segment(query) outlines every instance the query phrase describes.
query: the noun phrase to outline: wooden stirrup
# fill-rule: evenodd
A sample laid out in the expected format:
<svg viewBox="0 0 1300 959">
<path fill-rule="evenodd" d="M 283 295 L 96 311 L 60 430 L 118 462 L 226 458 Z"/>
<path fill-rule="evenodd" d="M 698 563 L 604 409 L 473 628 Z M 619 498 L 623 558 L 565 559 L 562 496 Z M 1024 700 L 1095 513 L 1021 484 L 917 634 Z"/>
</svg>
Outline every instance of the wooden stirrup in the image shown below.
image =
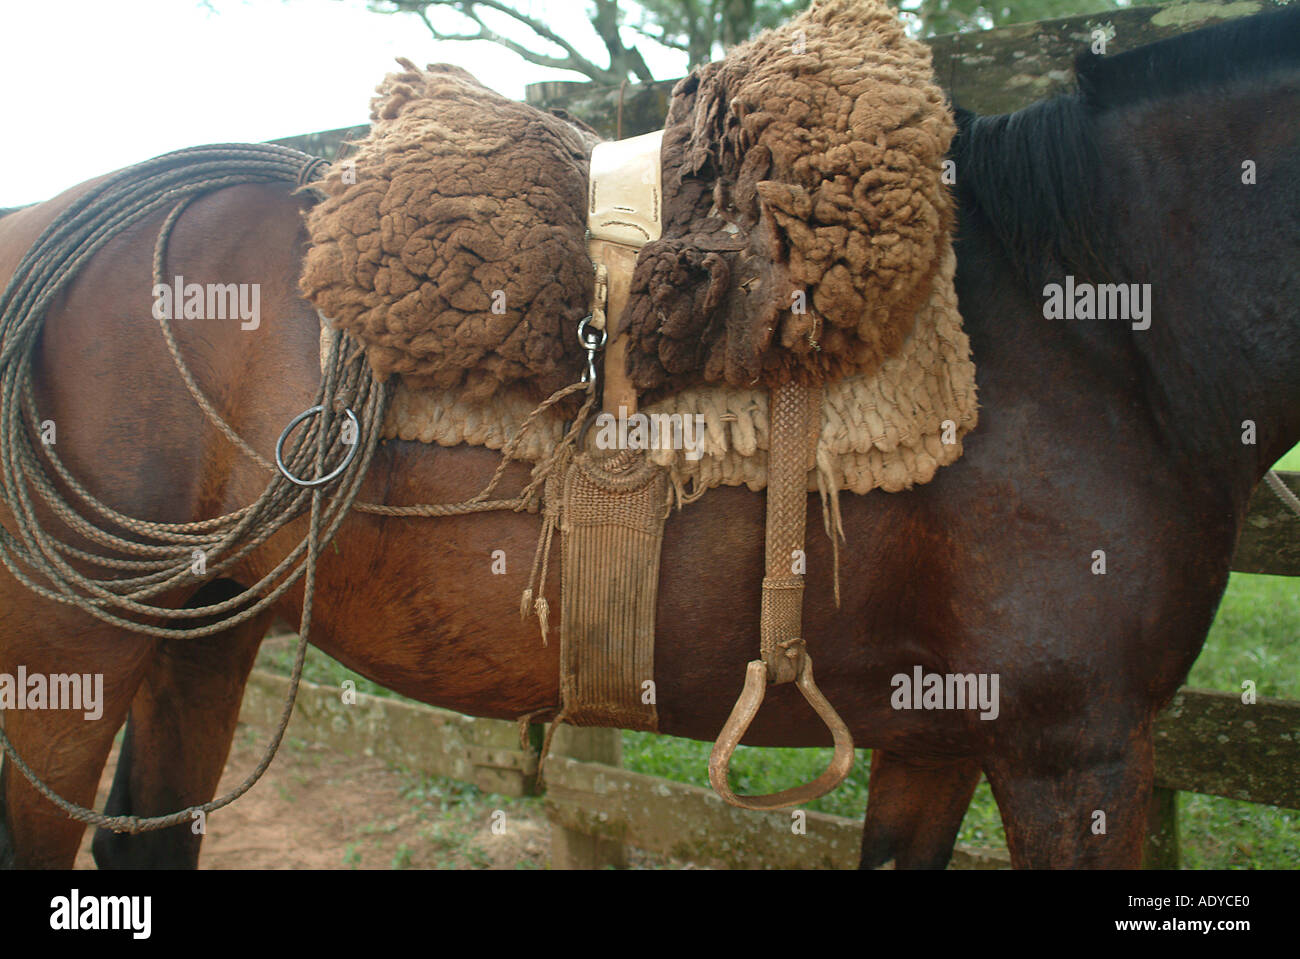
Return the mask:
<svg viewBox="0 0 1300 959">
<path fill-rule="evenodd" d="M 724 801 L 743 808 L 763 810 L 779 809 L 813 800 L 831 791 L 847 777 L 854 763 L 854 744 L 848 728 L 814 683 L 811 658 L 804 653 L 795 683 L 805 698 L 833 735 L 834 753 L 830 763 L 820 776 L 806 784 L 766 795 L 741 796 L 734 793 L 727 779 L 732 755 L 764 700 L 768 670 L 763 660 L 750 661 L 747 668 L 745 686 L 711 752 L 709 763 L 710 784 Z"/>
<path fill-rule="evenodd" d="M 709 764 L 710 783 L 725 802 L 750 809 L 778 809 L 821 797 L 842 782 L 853 766 L 854 746 L 849 730 L 814 682 L 811 660 L 806 651 L 802 631 L 803 567 L 793 565 L 794 556 L 803 556 L 808 475 L 821 425 L 821 389 L 790 383 L 773 388 L 769 404 L 770 431 L 765 548 L 765 576 L 763 581 L 760 639 L 761 659 L 748 663 L 744 688 L 713 748 Z M 835 751 L 829 767 L 813 782 L 766 796 L 738 796 L 729 788 L 728 773 L 731 758 L 762 703 L 767 685 L 793 681 L 831 732 Z"/>
</svg>

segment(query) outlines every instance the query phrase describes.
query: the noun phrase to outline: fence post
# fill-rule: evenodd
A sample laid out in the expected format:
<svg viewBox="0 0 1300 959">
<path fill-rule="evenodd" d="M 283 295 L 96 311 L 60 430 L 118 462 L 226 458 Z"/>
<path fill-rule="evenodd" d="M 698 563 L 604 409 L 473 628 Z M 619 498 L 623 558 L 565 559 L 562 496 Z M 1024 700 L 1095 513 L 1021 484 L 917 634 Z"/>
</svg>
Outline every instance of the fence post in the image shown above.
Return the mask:
<svg viewBox="0 0 1300 959">
<path fill-rule="evenodd" d="M 627 847 L 618 840 L 598 837 L 564 827 L 552 819 L 551 824 L 551 857 L 553 869 L 599 869 L 608 867 L 627 868 Z M 620 767 L 622 759 L 621 730 L 589 727 L 576 727 L 564 725 L 555 734 L 551 752 L 552 756 L 567 756 L 582 761 Z"/>
<path fill-rule="evenodd" d="M 1177 814 L 1177 790 L 1154 786 L 1148 807 L 1147 830 L 1142 865 L 1142 869 L 1180 869 L 1180 855 Z"/>
</svg>

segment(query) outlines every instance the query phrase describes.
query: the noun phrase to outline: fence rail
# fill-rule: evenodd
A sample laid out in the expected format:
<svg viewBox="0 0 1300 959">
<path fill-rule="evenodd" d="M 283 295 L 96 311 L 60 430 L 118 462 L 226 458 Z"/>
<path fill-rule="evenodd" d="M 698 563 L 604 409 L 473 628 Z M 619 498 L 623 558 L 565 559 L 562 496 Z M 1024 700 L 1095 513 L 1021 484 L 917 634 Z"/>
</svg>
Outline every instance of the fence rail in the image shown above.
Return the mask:
<svg viewBox="0 0 1300 959">
<path fill-rule="evenodd" d="M 607 749 L 617 763 L 617 730 L 565 730 L 547 764 L 546 808 L 564 848 L 558 860 L 569 866 L 621 863 L 625 844 L 709 866 L 736 868 L 849 868 L 856 864 L 862 821 L 808 811 L 803 835 L 792 833 L 790 811 L 761 813 L 728 806 L 709 790 L 566 755 Z M 520 796 L 534 793 L 537 753 L 520 747 L 517 726 L 512 722 L 471 718 L 452 711 L 363 694 L 348 706 L 339 689 L 303 682 L 289 735 L 397 763 L 419 772 L 458 779 L 503 795 Z M 1156 781 L 1160 789 L 1188 791 L 1300 809 L 1300 703 L 1266 698 L 1246 707 L 1235 694 L 1184 688 L 1156 724 Z M 240 719 L 263 728 L 274 727 L 288 682 L 285 677 L 257 669 L 249 679 Z M 1003 868 L 1008 861 L 1004 851 L 958 847 L 952 868 Z M 1161 865 L 1176 864 L 1176 821 L 1158 816 L 1152 826 Z"/>
</svg>

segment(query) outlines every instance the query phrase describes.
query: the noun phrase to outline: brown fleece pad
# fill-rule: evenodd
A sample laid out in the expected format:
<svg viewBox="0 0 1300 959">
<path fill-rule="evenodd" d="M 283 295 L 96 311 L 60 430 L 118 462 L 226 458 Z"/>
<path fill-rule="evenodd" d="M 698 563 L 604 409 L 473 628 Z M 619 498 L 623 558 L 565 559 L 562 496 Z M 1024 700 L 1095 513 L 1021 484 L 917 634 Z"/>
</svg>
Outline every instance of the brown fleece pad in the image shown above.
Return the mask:
<svg viewBox="0 0 1300 959">
<path fill-rule="evenodd" d="M 901 350 L 884 361 L 875 374 L 850 376 L 826 386 L 816 470 L 809 473 L 809 487 L 832 495 L 843 489 L 862 494 L 878 487 L 892 493 L 932 479 L 938 467 L 952 463 L 962 454 L 962 437 L 977 424 L 975 373 L 967 338 L 961 328 L 952 287 L 955 257 L 948 249 L 929 298 L 918 308 L 912 329 Z M 704 429 L 695 447 L 702 455 L 692 460 L 683 449 L 652 450 L 651 459 L 670 468 L 670 477 L 679 494 L 724 485 L 745 485 L 755 490 L 766 487 L 768 435 L 768 390 L 709 386 L 684 391 L 645 407 L 645 414 L 702 415 Z M 454 390 L 412 390 L 399 380 L 385 425 L 384 436 L 449 446 L 465 443 L 501 450 L 537 404 L 537 396 L 519 386 L 507 389 L 491 402 L 468 401 Z M 522 439 L 517 457 L 535 463 L 547 458 L 561 438 L 563 416 L 556 413 L 539 417 Z M 600 431 L 594 426 L 587 435 L 592 444 Z"/>
<path fill-rule="evenodd" d="M 883 0 L 818 0 L 803 15 L 697 70 L 674 90 L 662 145 L 664 232 L 639 253 L 625 320 L 632 335 L 627 372 L 646 403 L 709 383 L 747 389 L 792 381 L 818 383 L 876 371 L 906 343 L 921 306 L 934 295 L 953 217 L 940 166 L 955 129 L 923 43 L 909 39 Z M 578 123 L 507 100 L 454 66 L 417 67 L 403 60 L 403 72 L 388 75 L 372 103 L 372 130 L 348 161 L 336 164 L 319 186 L 327 196 L 307 217 L 311 245 L 299 285 L 322 313 L 362 342 L 379 377 L 401 374 L 409 385 L 463 391 L 467 399 L 485 399 L 524 381 L 543 395 L 577 379 L 584 358 L 574 331 L 590 305 L 593 271 L 584 246 L 588 157 L 596 138 Z"/>
<path fill-rule="evenodd" d="M 848 374 L 873 372 L 903 345 L 922 302 L 928 298 L 949 242 L 954 206 L 941 179 L 942 161 L 956 130 L 924 44 L 910 39 L 884 0 L 824 0 L 789 23 L 729 52 L 724 60 L 701 67 L 674 89 L 662 149 L 666 211 L 664 237 L 640 251 L 629 310 L 633 349 L 627 367 L 637 390 L 675 392 L 692 370 L 709 382 L 740 386 L 826 382 Z"/>
<path fill-rule="evenodd" d="M 502 97 L 456 66 L 432 65 L 425 72 L 402 60 L 405 71 L 387 76 L 372 103 L 371 131 L 348 161 L 336 163 L 318 187 L 327 195 L 306 217 L 311 242 L 300 283 L 304 295 L 338 326 L 362 341 L 378 377 L 401 373 L 413 384 L 465 391 L 467 396 L 487 398 L 501 385 L 525 379 L 550 392 L 576 379 L 579 351 L 575 330 L 590 301 L 594 281 L 584 242 L 588 157 L 597 138 L 584 126 Z"/>
</svg>

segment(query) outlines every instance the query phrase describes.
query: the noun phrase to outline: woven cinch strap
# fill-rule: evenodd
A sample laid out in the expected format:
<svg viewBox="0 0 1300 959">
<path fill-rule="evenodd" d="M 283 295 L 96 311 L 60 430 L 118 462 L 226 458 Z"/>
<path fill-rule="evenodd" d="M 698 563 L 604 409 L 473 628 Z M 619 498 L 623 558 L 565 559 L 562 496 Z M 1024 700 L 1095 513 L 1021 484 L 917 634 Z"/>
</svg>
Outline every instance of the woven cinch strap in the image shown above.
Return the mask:
<svg viewBox="0 0 1300 959">
<path fill-rule="evenodd" d="M 715 744 L 709 760 L 709 777 L 714 790 L 729 804 L 751 809 L 775 809 L 796 805 L 820 797 L 836 787 L 850 772 L 854 758 L 852 737 L 844 723 L 817 687 L 802 632 L 803 565 L 808 471 L 812 467 L 821 414 L 821 388 L 785 384 L 772 390 L 770 405 L 770 447 L 768 467 L 765 576 L 763 582 L 760 633 L 761 659 L 749 662 L 744 689 Z M 831 732 L 835 751 L 828 768 L 813 782 L 769 795 L 741 797 L 732 791 L 727 777 L 731 758 L 763 701 L 767 685 L 793 681 Z"/>
<path fill-rule="evenodd" d="M 552 735 L 561 723 L 655 731 L 659 725 L 653 689 L 655 626 L 661 541 L 669 503 L 668 470 L 651 462 L 646 449 L 574 454 L 546 483 L 547 521 L 561 530 L 562 578 L 560 709 L 544 740 L 538 777 L 541 781 Z M 601 391 L 606 412 L 624 418 L 636 412 L 637 397 L 625 371 L 628 337 L 620 327 L 639 248 L 661 235 L 660 132 L 597 146 L 591 157 L 588 218 L 588 249 L 596 273 L 591 315 L 584 321 L 607 343 Z"/>
<path fill-rule="evenodd" d="M 574 725 L 610 726 L 647 731 L 657 730 L 658 720 L 653 694 L 654 640 L 660 551 L 668 497 L 667 471 L 649 462 L 644 451 L 623 451 L 600 460 L 586 453 L 575 456 L 564 477 L 561 527 L 562 547 L 561 694 L 563 720 Z"/>
</svg>

